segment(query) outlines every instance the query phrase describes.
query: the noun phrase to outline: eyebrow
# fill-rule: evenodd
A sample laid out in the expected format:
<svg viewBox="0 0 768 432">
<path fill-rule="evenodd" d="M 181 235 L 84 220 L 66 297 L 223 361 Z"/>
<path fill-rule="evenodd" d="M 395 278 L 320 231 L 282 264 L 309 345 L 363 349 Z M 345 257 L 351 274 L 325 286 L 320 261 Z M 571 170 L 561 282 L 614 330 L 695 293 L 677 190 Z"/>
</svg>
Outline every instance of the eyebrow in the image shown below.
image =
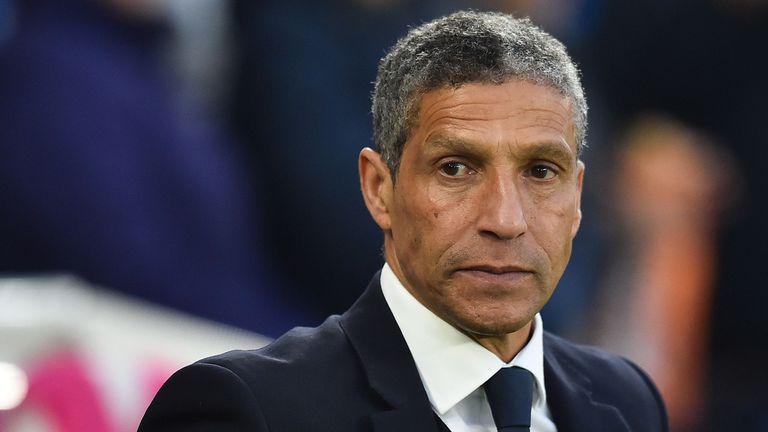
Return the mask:
<svg viewBox="0 0 768 432">
<path fill-rule="evenodd" d="M 549 141 L 534 142 L 529 145 L 526 145 L 523 151 L 528 157 L 533 158 L 549 159 L 559 161 L 563 163 L 570 163 L 577 159 L 575 155 L 566 144 L 560 141 Z"/>
<path fill-rule="evenodd" d="M 432 149 L 439 149 L 464 153 L 478 154 L 487 154 L 488 152 L 485 146 L 463 139 L 453 137 L 437 136 L 427 139 L 425 143 Z"/>
<path fill-rule="evenodd" d="M 544 141 L 537 141 L 525 144 L 518 155 L 531 159 L 549 159 L 565 163 L 569 163 L 576 159 L 575 154 L 568 148 L 566 144 L 559 141 L 549 140 Z M 432 149 L 441 149 L 453 152 L 482 156 L 490 156 L 491 151 L 488 146 L 481 145 L 464 139 L 444 136 L 438 136 L 428 139 L 425 143 Z"/>
</svg>

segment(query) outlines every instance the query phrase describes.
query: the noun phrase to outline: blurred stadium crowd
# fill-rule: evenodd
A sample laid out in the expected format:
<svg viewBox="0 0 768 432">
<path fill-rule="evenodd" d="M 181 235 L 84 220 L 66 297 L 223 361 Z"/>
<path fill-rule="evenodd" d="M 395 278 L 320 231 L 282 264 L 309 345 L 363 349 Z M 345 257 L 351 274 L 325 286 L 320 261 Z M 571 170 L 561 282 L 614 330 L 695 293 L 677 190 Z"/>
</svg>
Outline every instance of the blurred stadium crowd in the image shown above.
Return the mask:
<svg viewBox="0 0 768 432">
<path fill-rule="evenodd" d="M 460 8 L 507 11 L 528 17 L 564 42 L 581 68 L 591 110 L 582 224 L 569 269 L 543 314 L 547 330 L 601 346 L 635 359 L 653 375 L 667 402 L 674 431 L 768 431 L 768 288 L 767 179 L 763 173 L 768 156 L 767 1 L 758 0 L 647 0 L 632 2 L 583 0 L 0 0 L 0 278 L 0 427 L 0 432 L 29 430 L 95 432 L 133 430 L 153 388 L 177 366 L 207 353 L 259 344 L 296 325 L 317 325 L 324 316 L 345 310 L 381 265 L 381 236 L 361 201 L 356 171 L 358 150 L 371 144 L 370 95 L 379 57 L 410 26 Z M 147 386 L 127 388 L 103 378 L 116 368 L 138 378 L 138 365 L 154 364 Z M 97 404 L 101 397 L 112 400 L 101 417 L 78 423 L 78 403 Z M 11 381 L 27 380 L 26 395 L 3 406 Z M 119 397 L 135 400 L 135 411 L 111 410 Z M 93 328 L 112 329 L 115 337 L 93 338 Z M 136 359 L 128 367 L 115 359 L 121 352 Z M 93 318 L 108 309 L 124 320 Z M 173 310 L 161 324 L 157 305 Z M 41 325 L 41 314 L 58 316 Z"/>
</svg>

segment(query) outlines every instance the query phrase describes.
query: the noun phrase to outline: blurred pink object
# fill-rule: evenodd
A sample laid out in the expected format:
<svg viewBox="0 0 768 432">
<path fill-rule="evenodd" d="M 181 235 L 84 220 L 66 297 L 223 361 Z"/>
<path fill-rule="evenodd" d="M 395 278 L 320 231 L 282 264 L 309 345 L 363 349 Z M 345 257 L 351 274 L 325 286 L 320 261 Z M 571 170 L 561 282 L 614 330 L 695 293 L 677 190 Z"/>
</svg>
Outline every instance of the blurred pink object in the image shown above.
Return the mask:
<svg viewBox="0 0 768 432">
<path fill-rule="evenodd" d="M 47 357 L 29 371 L 29 394 L 20 409 L 32 409 L 42 413 L 58 432 L 111 432 L 116 430 L 110 420 L 103 403 L 102 395 L 93 381 L 83 360 L 70 350 L 64 350 Z"/>
</svg>

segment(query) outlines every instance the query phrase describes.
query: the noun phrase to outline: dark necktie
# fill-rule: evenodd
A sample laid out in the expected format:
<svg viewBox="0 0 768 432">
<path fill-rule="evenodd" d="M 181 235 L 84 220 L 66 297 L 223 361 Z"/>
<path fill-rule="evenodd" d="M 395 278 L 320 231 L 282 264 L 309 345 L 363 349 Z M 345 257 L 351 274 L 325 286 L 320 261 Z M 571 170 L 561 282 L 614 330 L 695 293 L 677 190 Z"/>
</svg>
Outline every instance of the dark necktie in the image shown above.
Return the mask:
<svg viewBox="0 0 768 432">
<path fill-rule="evenodd" d="M 518 367 L 510 367 L 501 369 L 484 384 L 486 394 L 498 432 L 526 432 L 530 431 L 532 396 L 534 377 L 529 371 Z"/>
</svg>

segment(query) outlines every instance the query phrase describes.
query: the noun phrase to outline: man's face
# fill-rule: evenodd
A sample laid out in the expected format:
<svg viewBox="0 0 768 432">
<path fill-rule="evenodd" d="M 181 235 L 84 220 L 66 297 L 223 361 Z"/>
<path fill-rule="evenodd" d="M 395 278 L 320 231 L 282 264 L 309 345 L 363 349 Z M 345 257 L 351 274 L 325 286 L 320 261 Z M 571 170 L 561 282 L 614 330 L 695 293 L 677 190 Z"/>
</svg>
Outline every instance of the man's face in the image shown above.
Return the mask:
<svg viewBox="0 0 768 432">
<path fill-rule="evenodd" d="M 373 217 L 385 231 L 385 252 L 388 263 L 409 291 L 430 310 L 459 329 L 478 335 L 495 336 L 514 332 L 526 326 L 550 297 L 569 260 L 572 241 L 580 222 L 580 196 L 584 166 L 577 159 L 571 102 L 552 88 L 515 80 L 501 85 L 485 84 L 466 84 L 457 89 L 441 89 L 427 93 L 421 98 L 417 121 L 404 148 L 396 181 L 383 181 L 382 206 L 386 211 Z"/>
</svg>

